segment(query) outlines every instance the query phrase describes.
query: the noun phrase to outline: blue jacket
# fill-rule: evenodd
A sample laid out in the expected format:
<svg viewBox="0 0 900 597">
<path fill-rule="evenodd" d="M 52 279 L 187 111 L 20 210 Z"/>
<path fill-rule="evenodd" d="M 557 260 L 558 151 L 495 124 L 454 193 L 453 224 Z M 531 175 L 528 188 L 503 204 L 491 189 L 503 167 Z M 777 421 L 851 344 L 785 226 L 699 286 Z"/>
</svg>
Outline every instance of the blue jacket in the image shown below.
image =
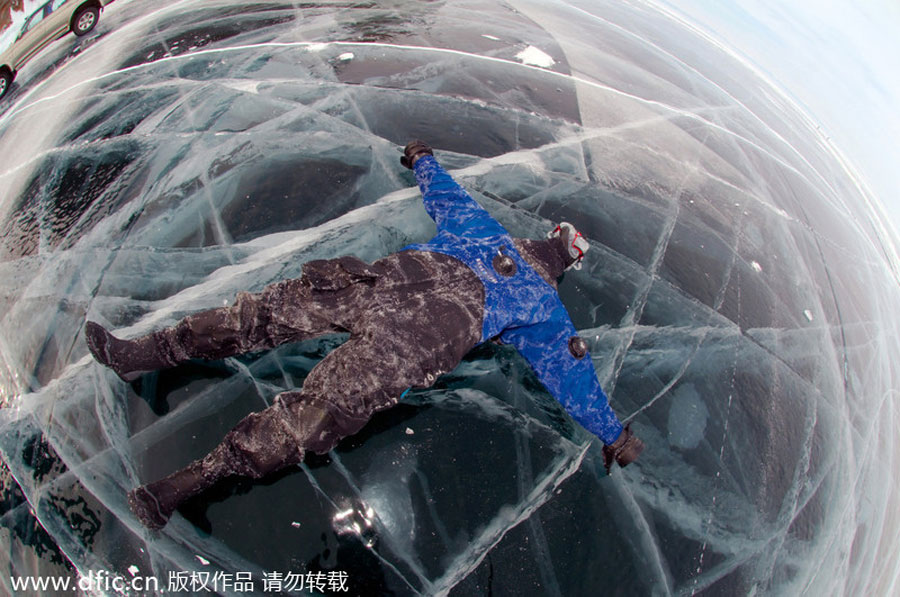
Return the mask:
<svg viewBox="0 0 900 597">
<path fill-rule="evenodd" d="M 459 185 L 451 177 L 431 155 L 416 160 L 414 171 L 423 196 L 425 209 L 437 225 L 437 235 L 427 243 L 410 245 L 406 249 L 436 252 L 456 258 L 473 270 L 485 286 L 485 301 L 481 342 L 496 338 L 515 347 L 529 363 L 543 384 L 575 420 L 607 444 L 614 443 L 623 429 L 599 383 L 589 353 L 578 358 L 569 350 L 569 342 L 577 333 L 556 291 L 519 254 L 509 233 Z M 516 264 L 515 273 L 506 277 L 494 269 L 493 262 L 497 255 L 505 255 Z"/>
</svg>

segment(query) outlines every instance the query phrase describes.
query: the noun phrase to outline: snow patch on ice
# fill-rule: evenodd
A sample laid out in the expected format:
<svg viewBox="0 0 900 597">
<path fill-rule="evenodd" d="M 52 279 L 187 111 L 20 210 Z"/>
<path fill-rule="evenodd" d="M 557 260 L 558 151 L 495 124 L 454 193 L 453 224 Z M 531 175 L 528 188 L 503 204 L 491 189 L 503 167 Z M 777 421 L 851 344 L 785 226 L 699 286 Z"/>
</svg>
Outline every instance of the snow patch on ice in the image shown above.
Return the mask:
<svg viewBox="0 0 900 597">
<path fill-rule="evenodd" d="M 545 68 L 550 68 L 555 64 L 555 60 L 547 54 L 534 46 L 529 46 L 524 50 L 515 55 L 523 64 Z"/>
<path fill-rule="evenodd" d="M 258 95 L 260 82 L 251 80 L 234 80 L 223 82 L 223 85 L 229 88 L 239 91 L 256 94 Z"/>
</svg>

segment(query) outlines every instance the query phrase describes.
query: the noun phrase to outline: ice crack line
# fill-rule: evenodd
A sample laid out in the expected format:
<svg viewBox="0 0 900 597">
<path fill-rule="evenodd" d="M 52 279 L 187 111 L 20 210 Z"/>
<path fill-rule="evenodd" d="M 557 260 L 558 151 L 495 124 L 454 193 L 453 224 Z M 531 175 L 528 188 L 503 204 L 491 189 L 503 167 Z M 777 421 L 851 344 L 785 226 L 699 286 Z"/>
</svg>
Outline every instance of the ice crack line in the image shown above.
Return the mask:
<svg viewBox="0 0 900 597">
<path fill-rule="evenodd" d="M 357 498 L 362 502 L 362 492 L 353 479 L 352 475 L 341 462 L 337 453 L 332 450 L 329 454 L 336 466 L 338 471 L 355 493 Z M 320 485 L 308 466 L 304 463 L 299 465 L 307 477 L 315 491 L 319 494 L 333 507 L 336 512 L 342 509 L 328 494 Z M 399 571 L 397 567 L 374 548 L 368 550 L 377 557 L 381 563 L 390 569 L 418 595 L 423 594 Z M 422 570 L 407 558 L 401 555 L 405 562 L 417 576 L 421 584 L 428 587 L 429 583 Z M 361 539 L 361 544 L 365 543 Z"/>
<path fill-rule="evenodd" d="M 8 119 L 39 104 L 57 99 L 74 89 L 120 75 L 140 70 L 155 65 L 208 55 L 265 48 L 300 48 L 316 52 L 333 46 L 339 48 L 366 47 L 413 51 L 465 57 L 543 73 L 549 76 L 560 78 L 624 97 L 689 119 L 698 121 L 729 136 L 736 137 L 777 161 L 787 168 L 802 176 L 794 167 L 767 151 L 752 140 L 741 135 L 694 112 L 669 105 L 657 100 L 648 99 L 595 81 L 572 75 L 518 62 L 508 59 L 482 55 L 453 49 L 377 42 L 332 41 L 326 42 L 267 42 L 219 48 L 202 49 L 124 68 L 83 80 L 56 94 L 44 97 L 6 114 L 0 121 L 0 126 Z"/>
<path fill-rule="evenodd" d="M 566 455 L 558 461 L 553 470 L 544 477 L 532 490 L 524 500 L 515 506 L 500 511 L 497 515 L 471 543 L 469 549 L 455 558 L 449 563 L 443 576 L 435 581 L 433 595 L 440 596 L 446 595 L 460 582 L 479 566 L 485 557 L 504 537 L 509 531 L 528 518 L 552 497 L 557 488 L 580 468 L 587 451 L 591 444 L 587 443 L 581 446 L 577 454 L 573 457 Z"/>
<path fill-rule="evenodd" d="M 714 328 L 706 327 L 700 330 L 700 336 L 694 338 L 695 342 L 690 354 L 670 381 L 650 400 L 630 415 L 624 419 L 625 423 L 629 422 L 636 416 L 650 407 L 659 399 L 665 395 L 684 375 L 699 350 L 712 330 L 721 331 L 722 328 Z M 712 310 L 717 313 L 724 303 L 727 289 L 738 258 L 741 236 L 738 232 L 736 239 L 736 243 L 724 278 L 713 305 Z M 736 325 L 737 329 L 736 336 L 742 336 L 740 327 Z"/>
<path fill-rule="evenodd" d="M 610 395 L 614 392 L 615 386 L 624 364 L 626 355 L 633 342 L 636 329 L 647 303 L 651 291 L 660 270 L 680 212 L 680 205 L 678 199 L 679 192 L 671 202 L 672 211 L 664 226 L 652 255 L 646 278 L 631 306 L 623 317 L 620 326 L 629 330 L 623 342 L 619 345 L 613 358 L 614 363 L 614 370 L 612 378 L 609 382 L 608 394 Z"/>
<path fill-rule="evenodd" d="M 712 500 L 709 517 L 706 522 L 707 535 L 713 524 L 717 503 L 718 491 L 722 473 L 724 453 L 727 442 L 730 414 L 736 385 L 738 360 L 740 352 L 734 350 L 734 360 L 732 366 L 732 373 L 726 407 L 723 419 L 723 430 L 720 448 L 718 456 L 719 464 L 713 483 Z M 698 589 L 697 585 L 699 578 L 703 571 L 704 560 L 708 545 L 708 540 L 705 540 L 702 545 L 696 570 L 697 575 L 694 579 L 691 594 L 694 595 Z M 741 302 L 741 287 L 738 279 L 737 290 L 737 309 L 740 314 Z"/>
<path fill-rule="evenodd" d="M 601 17 L 567 3 L 563 1 L 564 5 L 591 18 L 601 22 L 645 44 L 681 65 L 717 89 L 762 125 L 813 172 L 820 181 L 831 193 L 834 198 L 840 201 L 840 195 L 836 190 L 800 151 L 745 104 L 725 89 L 707 77 L 697 69 L 646 38 L 641 37 L 625 28 Z M 764 74 L 727 47 L 675 15 L 673 11 L 665 9 L 656 2 L 645 0 L 649 6 L 700 36 L 742 64 L 763 80 L 797 109 L 796 103 L 787 98 Z M 811 182 L 807 177 L 792 167 L 796 173 Z M 806 117 L 804 113 L 798 109 L 798 113 Z"/>
</svg>

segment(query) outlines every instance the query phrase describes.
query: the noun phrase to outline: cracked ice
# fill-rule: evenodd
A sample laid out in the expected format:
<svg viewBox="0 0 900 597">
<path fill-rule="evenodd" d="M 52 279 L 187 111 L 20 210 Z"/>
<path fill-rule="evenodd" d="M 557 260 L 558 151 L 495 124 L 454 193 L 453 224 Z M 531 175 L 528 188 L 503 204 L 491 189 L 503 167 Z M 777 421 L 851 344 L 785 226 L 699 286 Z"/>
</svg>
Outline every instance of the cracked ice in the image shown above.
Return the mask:
<svg viewBox="0 0 900 597">
<path fill-rule="evenodd" d="M 880 472 L 895 467 L 893 442 L 898 293 L 895 267 L 855 182 L 846 178 L 800 116 L 785 110 L 725 56 L 708 62 L 678 48 L 705 43 L 651 5 L 515 0 L 499 3 L 251 3 L 187 1 L 162 6 L 140 1 L 112 3 L 91 39 L 59 41 L 23 70 L 0 113 L 2 340 L 0 344 L 0 452 L 21 496 L 2 516 L 7 529 L 38 521 L 44 535 L 12 539 L 3 576 L 32 574 L 66 561 L 81 574 L 97 569 L 152 574 L 207 570 L 254 573 L 344 570 L 353 586 L 370 594 L 472 595 L 503 585 L 523 594 L 579 595 L 613 584 L 626 593 L 684 595 L 707 589 L 725 593 L 859 593 L 884 569 L 876 548 L 891 526 L 896 497 Z M 231 482 L 190 502 L 160 534 L 145 531 L 127 509 L 125 492 L 203 455 L 246 413 L 264 408 L 279 391 L 301 386 L 308 371 L 344 337 L 330 337 L 218 362 L 193 363 L 125 384 L 88 356 L 81 331 L 86 316 L 131 337 L 172 324 L 185 314 L 231 302 L 236 293 L 300 274 L 305 261 L 350 253 L 370 261 L 434 233 L 411 177 L 398 163 L 398 147 L 415 136 L 430 141 L 444 164 L 513 235 L 540 238 L 560 220 L 573 221 L 592 243 L 583 270 L 567 274 L 559 289 L 616 410 L 648 445 L 639 462 L 605 477 L 597 446 L 540 387 L 522 360 L 506 347 L 481 347 L 430 390 L 415 391 L 333 452 L 271 479 Z"/>
</svg>

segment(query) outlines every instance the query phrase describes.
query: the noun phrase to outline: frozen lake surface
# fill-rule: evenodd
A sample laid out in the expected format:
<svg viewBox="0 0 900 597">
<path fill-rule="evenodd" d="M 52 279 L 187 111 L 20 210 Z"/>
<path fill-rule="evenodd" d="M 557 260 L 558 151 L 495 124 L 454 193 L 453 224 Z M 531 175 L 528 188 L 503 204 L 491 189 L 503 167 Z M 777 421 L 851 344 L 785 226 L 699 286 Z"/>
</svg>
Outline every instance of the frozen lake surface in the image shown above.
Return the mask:
<svg viewBox="0 0 900 597">
<path fill-rule="evenodd" d="M 274 573 L 345 572 L 352 594 L 438 595 L 751 594 L 868 594 L 896 576 L 897 369 L 900 328 L 896 248 L 864 193 L 810 120 L 741 63 L 653 4 L 541 0 L 350 3 L 117 0 L 88 38 L 64 37 L 24 68 L 0 107 L 0 450 L 3 458 L 2 577 L 97 571 L 168 579 L 249 572 L 259 593 Z M 300 274 L 304 261 L 350 254 L 370 261 L 434 234 L 411 174 L 399 164 L 400 148 L 411 138 L 427 139 L 446 168 L 514 235 L 540 238 L 560 220 L 573 221 L 592 243 L 583 270 L 567 273 L 559 289 L 615 409 L 648 445 L 639 461 L 606 477 L 598 443 L 569 419 L 511 347 L 482 346 L 431 389 L 413 392 L 331 453 L 274 477 L 225 483 L 186 505 L 161 532 L 147 532 L 127 510 L 126 492 L 205 455 L 246 413 L 264 408 L 278 392 L 300 386 L 310 369 L 345 338 L 338 336 L 217 362 L 196 362 L 125 383 L 90 359 L 82 334 L 86 317 L 131 338 L 172 324 L 186 314 L 232 302 L 236 293 Z"/>
</svg>

